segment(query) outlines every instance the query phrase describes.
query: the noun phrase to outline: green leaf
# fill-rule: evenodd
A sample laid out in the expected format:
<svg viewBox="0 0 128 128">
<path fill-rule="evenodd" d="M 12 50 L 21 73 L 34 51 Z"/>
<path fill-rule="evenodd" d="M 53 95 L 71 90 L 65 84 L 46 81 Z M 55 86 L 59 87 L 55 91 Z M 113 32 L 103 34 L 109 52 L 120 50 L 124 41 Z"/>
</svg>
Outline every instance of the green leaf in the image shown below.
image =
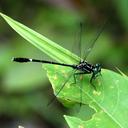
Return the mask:
<svg viewBox="0 0 128 128">
<path fill-rule="evenodd" d="M 65 104 L 64 100 L 67 101 L 75 103 L 75 102 L 80 103 L 81 101 L 81 93 L 80 93 L 82 90 L 82 103 L 85 104 L 89 104 L 90 107 L 94 109 L 96 113 L 93 117 L 89 122 L 89 124 L 85 125 L 83 126 L 86 127 L 91 128 L 90 126 L 94 127 L 94 126 L 98 128 L 104 124 L 103 127 L 106 128 L 110 127 L 115 128 L 127 128 L 128 126 L 127 120 L 128 110 L 128 102 L 127 98 L 128 98 L 127 92 L 128 88 L 128 79 L 125 75 L 121 76 L 121 75 L 114 72 L 108 70 L 102 69 L 102 77 L 97 78 L 95 82 L 96 88 L 97 86 L 97 91 L 95 91 L 93 87 L 89 84 L 89 75 L 84 75 L 83 81 L 81 76 L 77 78 L 77 82 L 76 84 L 72 84 L 74 80 L 73 81 L 73 77 L 70 78 L 68 82 L 64 87 L 62 91 L 59 93 L 58 98 L 62 100 L 62 103 L 66 105 L 67 107 L 67 103 Z M 70 68 L 58 66 L 51 66 L 47 65 L 45 67 L 47 71 L 48 76 L 53 87 L 55 95 L 59 92 L 60 89 L 63 84 L 69 77 L 72 72 Z M 80 88 L 81 84 L 83 87 L 83 89 Z M 83 123 L 83 120 L 82 123 L 86 124 L 86 122 Z M 78 121 L 79 122 L 80 118 Z"/>
<path fill-rule="evenodd" d="M 109 123 L 112 121 L 108 119 L 109 120 L 103 120 L 105 119 L 104 116 L 105 115 L 102 115 L 101 113 L 97 115 L 100 115 L 95 117 L 94 115 L 92 119 L 88 121 L 84 121 L 78 118 L 69 116 L 64 116 L 64 117 L 68 124 L 70 128 L 122 128 L 124 127 L 119 127 L 118 124 L 114 123 Z"/>
<path fill-rule="evenodd" d="M 72 77 L 59 94 L 58 97 L 59 98 L 66 101 L 72 102 L 76 102 L 80 103 L 81 101 L 81 94 L 80 92 L 82 91 L 82 103 L 85 104 L 89 104 L 90 107 L 94 109 L 96 113 L 92 116 L 94 117 L 86 124 L 84 121 L 84 127 L 92 128 L 90 126 L 98 128 L 103 126 L 105 128 L 111 127 L 114 128 L 127 128 L 128 126 L 127 120 L 128 110 L 128 97 L 127 93 L 128 87 L 128 78 L 125 76 L 121 76 L 121 75 L 114 72 L 108 70 L 102 69 L 102 77 L 98 77 L 95 81 L 95 86 L 97 87 L 97 91 L 95 91 L 93 87 L 89 84 L 89 75 L 84 75 L 84 77 L 82 81 L 82 76 L 77 78 L 77 83 L 72 85 L 73 81 L 73 77 Z M 53 87 L 55 95 L 56 94 L 57 94 L 64 82 L 69 78 L 70 74 L 69 72 L 71 71 L 70 68 L 63 68 L 59 66 L 52 66 L 54 67 L 48 66 L 48 65 L 44 67 L 47 68 L 48 75 Z M 81 90 L 80 86 L 82 85 L 82 90 Z"/>
<path fill-rule="evenodd" d="M 11 27 L 19 34 L 25 39 L 33 45 L 35 46 L 42 51 L 48 55 L 52 58 L 60 62 L 69 63 L 75 63 L 79 61 L 79 57 L 77 57 L 77 56 L 73 54 L 69 51 L 58 45 L 52 41 L 40 34 L 36 32 L 22 24 L 14 20 L 6 15 L 2 13 L 0 13 L 0 14 Z"/>
<path fill-rule="evenodd" d="M 64 86 L 65 81 L 68 81 L 65 85 L 64 87 L 57 97 L 63 101 L 63 102 L 66 106 L 68 102 L 71 107 L 73 103 L 78 103 L 87 104 L 96 111 L 95 112 L 95 113 L 91 119 L 91 120 L 86 121 L 71 117 L 70 119 L 66 118 L 74 127 L 78 125 L 77 124 L 82 122 L 82 126 L 80 127 L 97 128 L 101 127 L 106 128 L 110 127 L 115 128 L 127 128 L 128 126 L 127 118 L 128 112 L 128 91 L 127 93 L 128 87 L 128 78 L 125 76 L 121 76 L 121 75 L 109 70 L 102 69 L 102 77 L 98 77 L 93 84 L 96 86 L 97 90 L 96 92 L 93 87 L 90 85 L 89 80 L 92 74 L 88 75 L 81 75 L 76 78 L 76 85 L 74 82 L 73 74 L 71 68 L 67 67 L 57 66 L 48 64 L 43 67 L 47 70 L 47 74 L 52 84 L 53 88 L 55 94 L 58 94 L 62 86 L 63 84 Z M 79 62 L 79 57 L 78 57 L 67 50 L 56 44 L 52 41 L 32 30 L 18 22 L 5 15 L 1 13 L 0 14 L 12 28 L 28 41 L 35 46 L 54 59 L 60 62 L 72 64 L 75 64 Z"/>
</svg>

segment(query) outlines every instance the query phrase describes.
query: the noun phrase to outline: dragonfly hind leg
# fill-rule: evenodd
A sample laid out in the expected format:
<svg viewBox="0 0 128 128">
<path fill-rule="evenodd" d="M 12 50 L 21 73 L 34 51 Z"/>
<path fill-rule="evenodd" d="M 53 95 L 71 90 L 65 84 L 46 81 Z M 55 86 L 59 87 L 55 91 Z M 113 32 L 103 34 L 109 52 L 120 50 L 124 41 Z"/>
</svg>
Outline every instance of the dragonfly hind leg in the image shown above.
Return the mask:
<svg viewBox="0 0 128 128">
<path fill-rule="evenodd" d="M 76 84 L 76 76 L 79 75 L 86 74 L 83 72 L 77 72 L 79 73 L 74 73 L 73 78 L 74 76 L 74 83 L 72 84 Z M 80 108 L 82 105 L 82 84 L 80 87 Z"/>
<path fill-rule="evenodd" d="M 90 83 L 95 90 L 97 91 L 96 87 L 93 83 L 93 80 L 95 80 L 97 76 L 93 73 L 90 80 Z"/>
<path fill-rule="evenodd" d="M 87 74 L 83 72 L 77 72 L 79 73 L 74 73 L 73 78 L 74 78 L 74 82 L 71 84 L 76 84 L 76 76 L 78 75 Z"/>
</svg>

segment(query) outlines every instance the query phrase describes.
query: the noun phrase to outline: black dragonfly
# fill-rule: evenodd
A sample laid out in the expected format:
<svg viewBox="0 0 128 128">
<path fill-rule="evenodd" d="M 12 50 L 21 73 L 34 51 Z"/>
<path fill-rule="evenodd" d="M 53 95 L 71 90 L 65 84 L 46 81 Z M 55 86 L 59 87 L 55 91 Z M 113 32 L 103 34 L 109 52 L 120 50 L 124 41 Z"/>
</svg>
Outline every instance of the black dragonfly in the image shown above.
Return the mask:
<svg viewBox="0 0 128 128">
<path fill-rule="evenodd" d="M 92 83 L 95 78 L 96 80 L 96 78 L 100 73 L 101 75 L 101 64 L 97 63 L 95 64 L 91 64 L 86 61 L 87 56 L 88 56 L 92 49 L 96 41 L 99 37 L 103 30 L 104 30 L 106 22 L 100 29 L 93 40 L 89 43 L 90 45 L 87 51 L 86 50 L 86 54 L 83 59 L 80 59 L 80 62 L 77 64 L 72 64 L 60 63 L 51 61 L 43 60 L 34 59 L 26 58 L 19 57 L 15 57 L 11 60 L 13 61 L 21 63 L 32 62 L 36 62 L 44 64 L 47 64 L 58 65 L 72 68 L 73 69 L 73 73 L 70 74 L 72 75 L 68 77 L 69 79 L 64 82 L 64 83 L 59 90 L 55 96 L 57 96 L 64 87 L 65 85 L 73 74 L 75 84 L 76 82 L 76 75 L 87 74 L 92 74 L 91 78 L 90 79 L 90 86 L 91 84 L 96 91 L 96 88 L 94 84 Z M 82 23 L 80 23 L 79 42 L 79 46 L 81 46 L 81 42 L 82 28 Z M 52 101 L 54 100 L 53 98 Z"/>
</svg>

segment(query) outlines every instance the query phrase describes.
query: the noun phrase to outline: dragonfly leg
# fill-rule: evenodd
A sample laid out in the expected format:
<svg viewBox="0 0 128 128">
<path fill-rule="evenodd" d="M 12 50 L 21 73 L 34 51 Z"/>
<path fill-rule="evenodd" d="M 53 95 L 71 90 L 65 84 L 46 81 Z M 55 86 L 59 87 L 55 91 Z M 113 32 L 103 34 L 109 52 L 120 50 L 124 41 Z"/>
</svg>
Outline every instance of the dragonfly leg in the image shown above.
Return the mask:
<svg viewBox="0 0 128 128">
<path fill-rule="evenodd" d="M 87 74 L 84 72 L 77 72 L 79 73 L 74 73 L 73 78 L 74 76 L 74 83 L 72 84 L 76 84 L 76 76 L 78 75 Z M 79 85 L 81 85 L 80 88 L 80 108 L 82 104 L 82 84 Z"/>
<path fill-rule="evenodd" d="M 83 72 L 77 72 L 79 73 L 75 73 L 73 74 L 74 82 L 71 84 L 76 84 L 76 76 L 78 75 L 87 74 Z"/>
<path fill-rule="evenodd" d="M 95 85 L 93 84 L 93 80 L 97 79 L 96 78 L 96 76 L 93 72 L 91 79 L 90 80 L 90 84 L 92 85 L 95 90 L 97 90 Z"/>
</svg>

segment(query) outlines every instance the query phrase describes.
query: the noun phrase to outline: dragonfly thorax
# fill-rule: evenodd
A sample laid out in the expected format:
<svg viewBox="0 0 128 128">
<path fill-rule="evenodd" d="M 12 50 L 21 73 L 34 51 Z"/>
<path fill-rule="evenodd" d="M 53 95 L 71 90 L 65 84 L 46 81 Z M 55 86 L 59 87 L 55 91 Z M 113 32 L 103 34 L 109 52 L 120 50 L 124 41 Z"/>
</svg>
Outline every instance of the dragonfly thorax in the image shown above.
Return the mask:
<svg viewBox="0 0 128 128">
<path fill-rule="evenodd" d="M 91 64 L 87 63 L 87 61 L 81 61 L 79 65 L 77 65 L 77 70 L 87 73 L 92 73 L 93 71 L 94 66 Z"/>
<path fill-rule="evenodd" d="M 81 61 L 79 65 L 76 66 L 77 70 L 81 71 L 85 73 L 89 73 L 87 74 L 91 73 L 95 74 L 95 75 L 101 72 L 101 65 L 100 64 L 96 64 L 94 65 L 90 64 L 86 61 Z"/>
</svg>

